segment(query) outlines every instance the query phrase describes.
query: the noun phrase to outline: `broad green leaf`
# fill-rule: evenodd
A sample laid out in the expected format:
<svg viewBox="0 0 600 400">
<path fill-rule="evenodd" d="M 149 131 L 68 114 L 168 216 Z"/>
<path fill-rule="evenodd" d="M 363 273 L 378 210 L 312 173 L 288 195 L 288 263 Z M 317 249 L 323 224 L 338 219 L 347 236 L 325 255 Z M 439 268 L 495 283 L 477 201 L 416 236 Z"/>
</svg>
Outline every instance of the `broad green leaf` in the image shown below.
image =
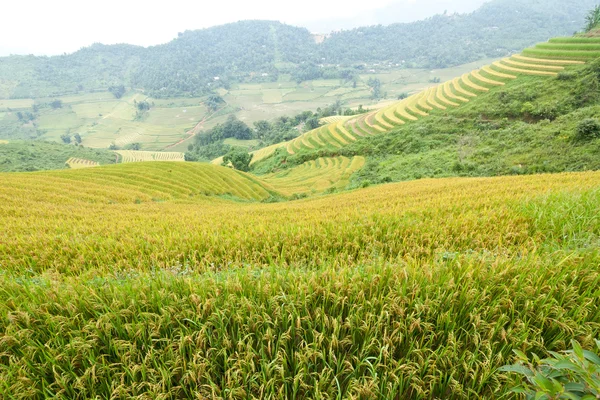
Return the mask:
<svg viewBox="0 0 600 400">
<path fill-rule="evenodd" d="M 581 346 L 577 341 L 573 340 L 571 342 L 573 347 L 573 351 L 576 356 L 581 360 L 585 359 L 584 358 L 583 348 Z"/>
<path fill-rule="evenodd" d="M 512 365 L 509 365 L 501 367 L 497 370 L 504 372 L 512 372 L 521 374 L 527 376 L 533 376 L 534 374 L 530 369 L 521 364 L 516 364 Z"/>
<path fill-rule="evenodd" d="M 597 365 L 600 365 L 600 357 L 594 353 L 590 351 L 584 350 L 583 352 L 585 359 Z"/>
</svg>

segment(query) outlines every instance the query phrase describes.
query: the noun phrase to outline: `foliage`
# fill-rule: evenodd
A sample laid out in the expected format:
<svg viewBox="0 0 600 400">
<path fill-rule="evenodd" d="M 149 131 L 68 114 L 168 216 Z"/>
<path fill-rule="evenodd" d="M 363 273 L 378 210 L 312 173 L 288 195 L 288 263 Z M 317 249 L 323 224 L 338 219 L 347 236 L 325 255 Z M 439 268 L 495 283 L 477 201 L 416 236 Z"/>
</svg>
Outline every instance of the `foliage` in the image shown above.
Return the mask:
<svg viewBox="0 0 600 400">
<path fill-rule="evenodd" d="M 577 132 L 576 137 L 580 140 L 587 140 L 600 138 L 600 120 L 595 118 L 586 118 L 578 123 L 577 128 Z"/>
<path fill-rule="evenodd" d="M 551 358 L 541 359 L 533 353 L 533 362 L 522 352 L 515 350 L 518 360 L 516 364 L 500 368 L 501 371 L 517 373 L 526 380 L 523 384 L 513 389 L 513 392 L 523 394 L 529 399 L 549 400 L 556 399 L 587 399 L 592 400 L 600 397 L 600 357 L 596 353 L 584 350 L 578 342 L 572 341 L 573 349 L 562 353 L 550 352 Z M 600 341 L 596 340 L 596 348 L 600 351 Z"/>
<path fill-rule="evenodd" d="M 375 78 L 370 78 L 367 83 L 367 85 L 371 88 L 372 94 L 371 98 L 377 100 L 382 97 L 381 88 L 381 82 L 379 79 Z"/>
<path fill-rule="evenodd" d="M 589 32 L 599 27 L 600 25 L 600 5 L 597 5 L 594 9 L 590 10 L 587 16 L 586 17 L 586 23 L 585 32 Z"/>
<path fill-rule="evenodd" d="M 147 48 L 136 46 L 95 44 L 72 54 L 50 57 L 14 56 L 2 58 L 0 62 L 0 81 L 5 83 L 9 98 L 37 98 L 110 89 L 117 99 L 125 87 L 142 88 L 149 95 L 157 98 L 206 95 L 235 82 L 276 81 L 281 74 L 289 74 L 297 81 L 323 78 L 357 82 L 365 63 L 408 67 L 437 68 L 460 65 L 487 57 L 500 57 L 556 35 L 570 34 L 580 28 L 585 17 L 585 10 L 596 5 L 596 0 L 533 0 L 525 2 L 514 0 L 493 0 L 470 15 L 439 15 L 420 22 L 367 27 L 337 32 L 318 46 L 308 30 L 269 21 L 246 21 L 200 30 L 183 32 L 171 42 Z"/>
<path fill-rule="evenodd" d="M 233 115 L 230 115 L 225 123 L 217 125 L 208 131 L 198 134 L 195 139 L 196 145 L 200 146 L 204 146 L 218 142 L 228 138 L 233 138 L 241 140 L 246 140 L 254 138 L 252 132 L 248 126 Z"/>
<path fill-rule="evenodd" d="M 117 100 L 118 99 L 122 98 L 125 93 L 126 93 L 126 89 L 124 85 L 117 85 L 115 86 L 110 86 L 108 89 L 114 96 Z"/>
<path fill-rule="evenodd" d="M 221 141 L 206 145 L 191 145 L 188 150 L 185 154 L 186 161 L 203 161 L 207 162 L 215 159 L 228 153 L 233 148 L 229 145 L 225 144 Z"/>
<path fill-rule="evenodd" d="M 207 108 L 213 112 L 215 112 L 225 103 L 224 99 L 220 96 L 215 94 L 211 94 L 211 95 L 207 98 L 206 103 Z"/>
<path fill-rule="evenodd" d="M 460 107 L 430 112 L 429 116 L 389 130 L 387 134 L 368 135 L 340 148 L 306 149 L 293 155 L 279 154 L 253 165 L 254 171 L 262 173 L 276 171 L 322 157 L 351 156 L 364 156 L 368 159 L 365 167 L 352 176 L 352 187 L 403 180 L 457 176 L 489 176 L 600 169 L 600 143 L 596 140 L 578 140 L 578 127 L 595 136 L 595 123 L 582 121 L 590 119 L 600 120 L 600 104 L 599 65 L 597 61 L 586 65 L 569 67 L 568 72 L 572 79 L 524 77 L 507 82 L 504 86 L 479 95 Z"/>
<path fill-rule="evenodd" d="M 249 171 L 249 167 L 253 156 L 249 153 L 238 148 L 234 148 L 223 157 L 223 165 L 226 166 L 231 163 L 233 167 L 237 170 L 246 172 Z"/>
<path fill-rule="evenodd" d="M 141 144 L 136 142 L 137 143 L 132 143 L 128 144 L 123 147 L 124 150 L 129 150 L 138 151 L 142 149 L 142 145 Z"/>
<path fill-rule="evenodd" d="M 65 162 L 72 157 L 94 161 L 103 164 L 115 164 L 116 158 L 114 153 L 106 150 L 94 149 L 90 149 L 79 146 L 60 144 L 52 142 L 36 141 L 12 141 L 7 144 L 0 144 L 0 172 L 11 172 L 34 171 L 66 169 Z"/>
</svg>

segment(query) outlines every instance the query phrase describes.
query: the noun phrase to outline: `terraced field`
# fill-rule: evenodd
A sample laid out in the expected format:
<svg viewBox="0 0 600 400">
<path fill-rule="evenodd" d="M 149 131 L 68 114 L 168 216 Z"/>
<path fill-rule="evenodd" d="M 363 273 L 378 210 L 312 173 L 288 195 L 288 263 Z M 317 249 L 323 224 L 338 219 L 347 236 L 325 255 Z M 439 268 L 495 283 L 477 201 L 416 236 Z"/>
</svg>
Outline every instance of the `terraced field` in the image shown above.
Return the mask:
<svg viewBox="0 0 600 400">
<path fill-rule="evenodd" d="M 260 200 L 270 197 L 271 193 L 250 176 L 232 169 L 201 163 L 139 163 L 123 164 L 84 169 L 30 173 L 26 176 L 21 174 L 2 174 L 2 185 L 6 188 L 11 187 L 15 198 L 20 198 L 34 209 L 41 202 L 60 202 L 66 204 L 89 203 L 114 204 L 129 204 L 193 198 L 224 195 L 246 200 Z M 32 192 L 31 196 L 25 195 Z"/>
<path fill-rule="evenodd" d="M 260 204 L 271 194 L 254 178 L 223 167 L 192 163 L 140 163 L 57 172 L 0 174 L 0 367 L 0 396 L 8 399 L 183 398 L 314 398 L 318 389 L 320 398 L 391 399 L 506 399 L 512 381 L 497 369 L 514 361 L 512 349 L 538 353 L 564 350 L 573 336 L 589 349 L 600 325 L 598 233 L 600 229 L 600 172 L 494 178 L 425 180 L 388 185 L 291 202 Z"/>
<path fill-rule="evenodd" d="M 297 194 L 310 194 L 321 193 L 328 190 L 343 189 L 348 185 L 350 176 L 364 165 L 365 161 L 364 157 L 354 157 L 351 159 L 344 157 L 339 157 L 335 158 L 320 158 L 316 160 L 312 160 L 300 166 L 261 177 L 261 180 L 269 184 L 277 191 L 287 196 L 291 196 Z"/>
<path fill-rule="evenodd" d="M 320 149 L 336 150 L 362 137 L 388 132 L 399 126 L 426 117 L 432 112 L 444 111 L 466 104 L 481 94 L 503 86 L 508 82 L 523 76 L 554 77 L 570 66 L 580 64 L 600 56 L 600 42 L 595 38 L 574 37 L 576 38 L 558 38 L 526 50 L 522 54 L 508 57 L 455 79 L 412 95 L 401 101 L 380 109 L 356 117 L 330 117 L 322 121 L 327 124 L 282 145 L 289 154 Z M 272 147 L 255 153 L 253 162 L 257 162 L 273 154 L 276 149 Z"/>
<path fill-rule="evenodd" d="M 142 162 L 155 161 L 178 161 L 182 162 L 185 161 L 184 153 L 176 152 L 161 152 L 145 151 L 123 150 L 119 150 L 114 152 L 120 155 L 122 163 Z"/>
<path fill-rule="evenodd" d="M 535 58 L 543 58 L 586 61 L 600 57 L 600 42 L 597 37 L 564 37 L 551 39 L 546 43 L 541 43 L 532 48 L 523 50 L 523 55 Z"/>
<path fill-rule="evenodd" d="M 71 169 L 77 169 L 95 167 L 100 165 L 99 163 L 94 161 L 78 158 L 76 158 L 72 157 L 67 160 L 66 163 Z"/>
</svg>

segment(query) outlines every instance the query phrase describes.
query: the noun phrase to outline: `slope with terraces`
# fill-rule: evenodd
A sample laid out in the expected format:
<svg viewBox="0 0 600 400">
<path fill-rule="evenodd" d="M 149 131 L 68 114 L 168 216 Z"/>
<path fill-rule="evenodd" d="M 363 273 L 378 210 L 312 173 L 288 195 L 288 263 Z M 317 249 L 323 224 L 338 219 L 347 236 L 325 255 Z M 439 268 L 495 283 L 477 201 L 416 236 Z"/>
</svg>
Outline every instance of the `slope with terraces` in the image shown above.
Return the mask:
<svg viewBox="0 0 600 400">
<path fill-rule="evenodd" d="M 580 37 L 556 38 L 525 50 L 521 54 L 508 57 L 449 81 L 414 94 L 403 100 L 378 110 L 352 117 L 336 117 L 326 120 L 327 124 L 308 132 L 291 141 L 254 152 L 253 164 L 269 157 L 280 147 L 285 148 L 288 154 L 293 155 L 303 151 L 328 150 L 339 149 L 361 138 L 389 132 L 400 126 L 426 117 L 433 112 L 445 111 L 468 103 L 483 94 L 501 87 L 524 76 L 533 76 L 542 79 L 556 76 L 571 66 L 585 63 L 600 56 L 600 37 Z"/>
</svg>

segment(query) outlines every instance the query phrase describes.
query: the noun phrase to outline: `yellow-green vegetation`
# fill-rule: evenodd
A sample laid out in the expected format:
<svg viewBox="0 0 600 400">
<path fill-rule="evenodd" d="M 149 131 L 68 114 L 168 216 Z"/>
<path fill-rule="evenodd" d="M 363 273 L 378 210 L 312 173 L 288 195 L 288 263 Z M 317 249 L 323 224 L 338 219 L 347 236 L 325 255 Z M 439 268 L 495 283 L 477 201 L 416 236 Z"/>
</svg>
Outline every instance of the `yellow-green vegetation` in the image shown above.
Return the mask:
<svg viewBox="0 0 600 400">
<path fill-rule="evenodd" d="M 0 140 L 0 144 L 8 144 L 9 142 L 5 140 Z"/>
<path fill-rule="evenodd" d="M 119 150 L 114 152 L 120 155 L 120 162 L 125 163 L 137 162 L 160 161 L 185 161 L 184 154 L 179 152 L 158 152 L 147 151 L 125 150 Z"/>
<path fill-rule="evenodd" d="M 339 189 L 343 189 L 348 185 L 350 177 L 353 173 L 362 168 L 365 162 L 364 157 L 355 157 L 351 159 L 344 157 L 337 157 L 335 158 L 321 158 L 307 162 L 299 166 L 261 177 L 262 180 L 268 184 L 276 191 L 286 196 L 321 193 L 327 191 L 334 191 Z"/>
<path fill-rule="evenodd" d="M 57 170 L 70 168 L 67 162 L 74 160 L 86 160 L 91 163 L 104 165 L 117 163 L 117 156 L 114 152 L 104 149 L 90 149 L 75 145 L 70 145 L 41 141 L 24 141 L 12 140 L 0 145 L 0 172 L 20 172 L 48 170 Z M 76 163 L 71 167 L 81 165 Z"/>
<path fill-rule="evenodd" d="M 76 169 L 94 167 L 101 165 L 97 162 L 93 161 L 84 159 L 71 157 L 66 162 L 67 165 L 72 169 Z"/>
<path fill-rule="evenodd" d="M 309 151 L 317 149 L 329 150 L 343 147 L 362 136 L 389 132 L 409 122 L 419 120 L 435 110 L 443 111 L 463 105 L 480 94 L 501 88 L 508 82 L 529 75 L 544 77 L 556 77 L 559 73 L 572 66 L 586 63 L 578 54 L 578 47 L 586 48 L 588 52 L 600 46 L 596 43 L 583 43 L 581 38 L 575 44 L 567 44 L 550 42 L 537 47 L 546 48 L 565 47 L 564 54 L 560 55 L 550 52 L 545 54 L 545 58 L 537 58 L 534 52 L 530 51 L 494 62 L 490 65 L 473 71 L 455 79 L 416 93 L 401 101 L 354 118 L 331 117 L 322 120 L 326 125 L 304 134 L 290 142 L 283 144 L 289 154 L 294 155 L 304 150 Z M 255 155 L 254 163 L 270 156 L 275 152 L 275 147 Z M 313 137 L 320 137 L 324 139 L 319 143 Z"/>
<path fill-rule="evenodd" d="M 600 328 L 600 256 L 597 250 L 600 233 L 600 172 L 494 178 L 423 180 L 276 204 L 257 203 L 273 196 L 256 178 L 209 164 L 141 163 L 68 171 L 0 175 L 0 357 L 0 393 L 8 399 L 79 398 L 457 398 L 501 398 L 513 384 L 496 369 L 513 361 L 512 348 L 538 353 L 567 348 L 572 337 L 588 347 Z M 256 202 L 233 202 L 232 197 Z"/>
</svg>

